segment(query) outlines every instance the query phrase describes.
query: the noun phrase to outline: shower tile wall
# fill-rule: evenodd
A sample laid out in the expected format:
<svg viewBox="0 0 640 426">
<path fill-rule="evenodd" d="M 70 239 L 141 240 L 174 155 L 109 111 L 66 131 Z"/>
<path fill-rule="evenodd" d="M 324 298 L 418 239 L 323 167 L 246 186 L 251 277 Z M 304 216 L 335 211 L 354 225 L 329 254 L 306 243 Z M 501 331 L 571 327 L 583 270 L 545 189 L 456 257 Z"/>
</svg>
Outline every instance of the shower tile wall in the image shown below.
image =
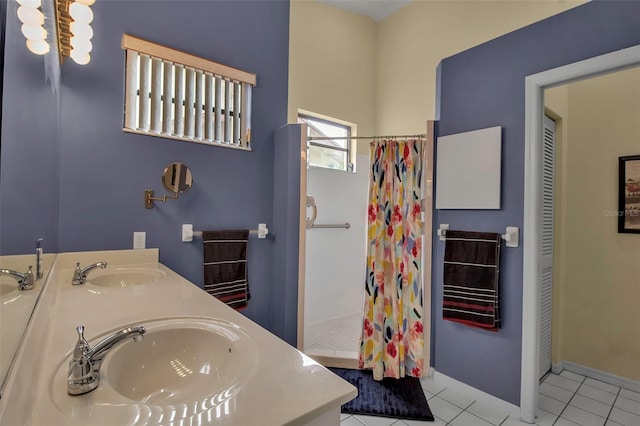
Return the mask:
<svg viewBox="0 0 640 426">
<path fill-rule="evenodd" d="M 311 167 L 308 171 L 307 193 L 314 197 L 318 210 L 316 224 L 339 224 L 350 223 L 350 229 L 339 228 L 331 229 L 318 228 L 306 230 L 306 243 L 304 326 L 304 346 L 306 351 L 310 348 L 327 351 L 321 355 L 345 357 L 346 353 L 336 356 L 336 352 L 351 352 L 350 357 L 355 357 L 361 327 L 366 261 L 366 246 L 369 161 L 368 154 L 357 154 L 355 173 Z"/>
</svg>

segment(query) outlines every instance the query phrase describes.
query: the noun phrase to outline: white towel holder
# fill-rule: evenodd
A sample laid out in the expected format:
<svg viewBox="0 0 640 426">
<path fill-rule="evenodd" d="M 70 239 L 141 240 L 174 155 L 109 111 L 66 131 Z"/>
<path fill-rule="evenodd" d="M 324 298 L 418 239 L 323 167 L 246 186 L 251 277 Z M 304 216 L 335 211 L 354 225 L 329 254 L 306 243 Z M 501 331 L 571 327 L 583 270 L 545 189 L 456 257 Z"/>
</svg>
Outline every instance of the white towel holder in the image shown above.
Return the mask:
<svg viewBox="0 0 640 426">
<path fill-rule="evenodd" d="M 506 241 L 506 246 L 509 247 L 518 247 L 519 245 L 519 228 L 517 227 L 506 227 L 506 233 L 502 235 L 501 236 L 504 241 Z"/>
<path fill-rule="evenodd" d="M 193 224 L 182 224 L 182 242 L 189 242 L 193 241 L 193 236 L 202 236 L 202 231 L 193 231 Z M 258 235 L 258 239 L 264 239 L 268 235 L 269 231 L 265 223 L 258 223 L 258 230 L 250 230 L 250 234 Z"/>
<path fill-rule="evenodd" d="M 441 242 L 446 240 L 446 232 L 449 228 L 449 224 L 441 224 L 440 223 L 439 228 L 437 231 L 437 235 L 439 236 Z"/>
<path fill-rule="evenodd" d="M 519 247 L 519 227 L 506 227 L 506 233 L 501 235 L 502 240 L 506 241 L 506 247 Z M 446 241 L 446 232 L 449 228 L 449 224 L 440 224 L 437 233 L 441 241 Z"/>
</svg>

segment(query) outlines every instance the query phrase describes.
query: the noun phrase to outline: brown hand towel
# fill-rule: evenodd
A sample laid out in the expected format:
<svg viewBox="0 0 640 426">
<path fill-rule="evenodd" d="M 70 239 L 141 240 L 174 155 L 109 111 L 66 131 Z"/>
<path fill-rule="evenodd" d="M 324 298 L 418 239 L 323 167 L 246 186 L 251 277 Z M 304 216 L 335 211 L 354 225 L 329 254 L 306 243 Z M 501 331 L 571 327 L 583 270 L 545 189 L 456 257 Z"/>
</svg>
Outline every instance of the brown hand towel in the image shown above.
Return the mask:
<svg viewBox="0 0 640 426">
<path fill-rule="evenodd" d="M 220 231 L 203 231 L 204 277 L 204 290 L 229 306 L 238 310 L 246 307 L 250 296 L 247 275 L 247 247 L 249 230 L 222 230 Z"/>
<path fill-rule="evenodd" d="M 488 233 L 447 230 L 444 263 L 443 319 L 449 320 L 497 332 L 500 324 L 499 305 L 499 268 L 501 235 L 496 233 Z"/>
</svg>

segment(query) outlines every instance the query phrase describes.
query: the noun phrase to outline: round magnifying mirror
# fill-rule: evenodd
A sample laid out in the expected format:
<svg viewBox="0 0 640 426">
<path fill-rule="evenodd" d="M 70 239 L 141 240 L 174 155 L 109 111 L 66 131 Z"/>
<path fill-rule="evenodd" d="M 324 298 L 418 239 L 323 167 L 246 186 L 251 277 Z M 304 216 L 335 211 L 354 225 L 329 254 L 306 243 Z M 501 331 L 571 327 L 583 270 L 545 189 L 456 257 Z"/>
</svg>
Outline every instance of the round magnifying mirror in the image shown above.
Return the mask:
<svg viewBox="0 0 640 426">
<path fill-rule="evenodd" d="M 193 183 L 192 176 L 189 168 L 182 163 L 171 163 L 164 171 L 162 179 L 162 183 L 167 191 L 177 194 L 182 193 L 190 189 Z"/>
</svg>

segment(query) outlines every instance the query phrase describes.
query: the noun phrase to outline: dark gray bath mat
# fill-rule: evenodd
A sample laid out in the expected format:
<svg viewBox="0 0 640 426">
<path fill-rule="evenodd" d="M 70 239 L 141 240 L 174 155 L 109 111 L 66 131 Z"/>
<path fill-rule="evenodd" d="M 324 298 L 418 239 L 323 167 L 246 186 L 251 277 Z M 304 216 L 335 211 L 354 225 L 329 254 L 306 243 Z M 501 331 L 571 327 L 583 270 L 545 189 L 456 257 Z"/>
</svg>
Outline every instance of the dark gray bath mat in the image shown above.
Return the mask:
<svg viewBox="0 0 640 426">
<path fill-rule="evenodd" d="M 374 381 L 371 370 L 360 370 L 336 368 L 328 368 L 333 372 L 356 387 L 359 393 L 356 398 L 341 406 L 341 413 L 358 414 L 413 420 L 430 421 L 434 420 L 418 378 L 410 377 L 405 377 L 401 379 L 385 378 L 381 381 Z"/>
</svg>

